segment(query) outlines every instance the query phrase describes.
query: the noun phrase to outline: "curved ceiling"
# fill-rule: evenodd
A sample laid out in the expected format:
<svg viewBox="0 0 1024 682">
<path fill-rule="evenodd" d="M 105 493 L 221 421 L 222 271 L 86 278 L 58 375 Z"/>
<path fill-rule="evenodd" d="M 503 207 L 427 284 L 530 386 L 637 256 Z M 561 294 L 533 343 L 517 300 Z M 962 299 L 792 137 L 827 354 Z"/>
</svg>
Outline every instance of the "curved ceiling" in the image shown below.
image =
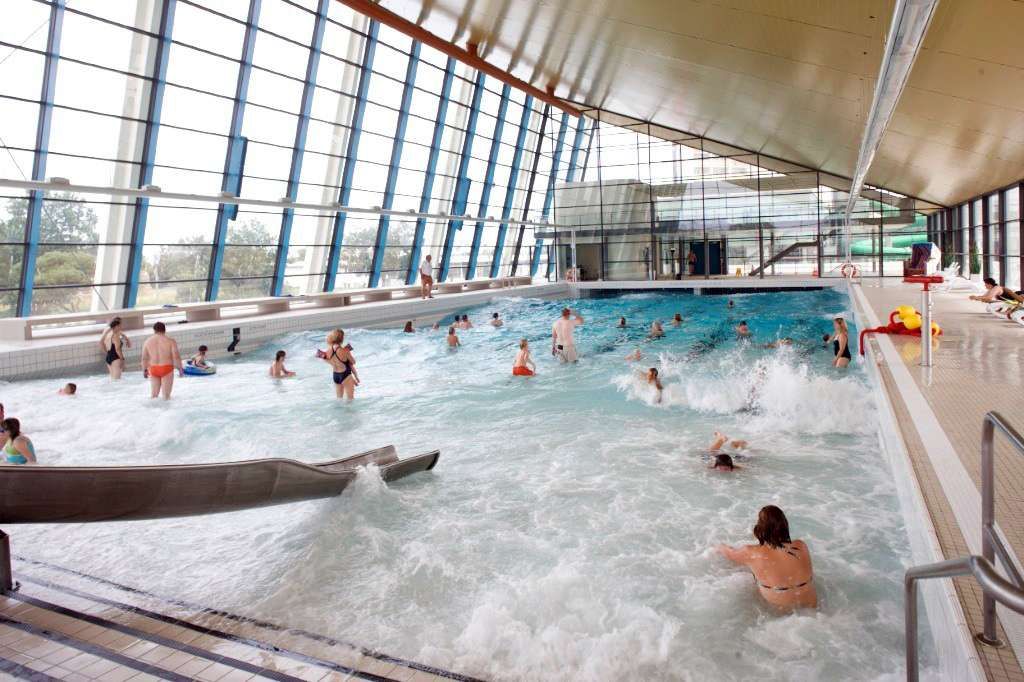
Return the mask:
<svg viewBox="0 0 1024 682">
<path fill-rule="evenodd" d="M 421 0 L 380 0 L 382 6 L 459 45 L 476 44 L 484 59 L 543 89 L 553 85 L 556 96 L 590 107 L 608 110 L 846 176 L 852 175 L 879 68 L 894 0 Z M 1017 35 L 1024 26 L 1024 3 L 1011 0 L 942 0 L 866 182 L 946 205 L 1024 178 L 1024 54 Z"/>
</svg>

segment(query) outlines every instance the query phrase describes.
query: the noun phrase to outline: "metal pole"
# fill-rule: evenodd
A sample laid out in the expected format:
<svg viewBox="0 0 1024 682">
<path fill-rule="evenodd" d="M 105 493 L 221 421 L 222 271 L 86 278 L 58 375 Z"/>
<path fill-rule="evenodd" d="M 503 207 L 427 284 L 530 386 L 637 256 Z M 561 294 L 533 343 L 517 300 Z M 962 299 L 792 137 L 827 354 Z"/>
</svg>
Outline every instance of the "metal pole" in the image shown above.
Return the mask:
<svg viewBox="0 0 1024 682">
<path fill-rule="evenodd" d="M 927 282 L 922 291 L 922 304 L 921 351 L 921 361 L 920 365 L 924 367 L 931 367 L 933 363 L 932 361 L 931 306 L 931 293 Z"/>
<path fill-rule="evenodd" d="M 11 557 L 9 541 L 9 536 L 0 530 L 0 594 L 4 594 L 13 591 L 14 585 L 11 564 Z"/>
<path fill-rule="evenodd" d="M 982 512 L 982 556 L 987 562 L 995 563 L 992 535 L 994 528 L 994 423 L 987 418 L 983 423 L 981 462 Z M 977 636 L 978 640 L 990 646 L 1002 646 L 1002 642 L 998 637 L 996 626 L 996 602 L 991 593 L 983 590 L 983 632 Z"/>
<path fill-rule="evenodd" d="M 905 580 L 905 640 L 906 662 L 906 676 L 907 682 L 918 682 L 919 678 L 917 642 L 917 583 L 916 578 L 908 576 Z"/>
</svg>

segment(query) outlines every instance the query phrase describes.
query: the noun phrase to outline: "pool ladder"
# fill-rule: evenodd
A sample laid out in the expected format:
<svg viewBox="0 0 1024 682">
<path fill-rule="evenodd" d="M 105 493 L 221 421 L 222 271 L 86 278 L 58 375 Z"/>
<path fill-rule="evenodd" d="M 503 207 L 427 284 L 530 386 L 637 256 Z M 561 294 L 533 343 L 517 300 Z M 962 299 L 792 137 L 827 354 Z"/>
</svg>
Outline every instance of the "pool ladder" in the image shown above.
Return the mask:
<svg viewBox="0 0 1024 682">
<path fill-rule="evenodd" d="M 996 601 L 1018 613 L 1024 614 L 1024 581 L 1007 549 L 996 531 L 994 515 L 994 437 L 996 427 L 1020 454 L 1024 455 L 1024 438 L 995 411 L 986 413 L 983 423 L 981 455 L 982 497 L 982 556 L 973 555 L 910 568 L 905 574 L 905 624 L 907 681 L 919 682 L 919 661 L 917 641 L 917 584 L 918 580 L 972 575 L 983 589 L 983 632 L 974 635 L 979 642 L 992 646 L 1003 646 L 996 629 Z M 997 556 L 1009 579 L 1005 578 L 996 571 L 995 560 Z"/>
</svg>

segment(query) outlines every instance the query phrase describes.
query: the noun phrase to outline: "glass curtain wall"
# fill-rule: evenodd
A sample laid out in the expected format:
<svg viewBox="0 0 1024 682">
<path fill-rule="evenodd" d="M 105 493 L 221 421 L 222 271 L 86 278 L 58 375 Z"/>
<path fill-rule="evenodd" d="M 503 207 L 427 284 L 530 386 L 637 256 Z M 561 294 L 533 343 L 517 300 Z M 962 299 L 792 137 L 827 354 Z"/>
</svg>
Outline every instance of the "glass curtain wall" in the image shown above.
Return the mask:
<svg viewBox="0 0 1024 682">
<path fill-rule="evenodd" d="M 1021 245 L 1024 240 L 1021 218 L 1024 187 L 1018 182 L 946 209 L 935 222 L 933 228 L 950 247 L 947 261 L 959 263 L 961 274 L 977 279 L 991 277 L 1004 286 L 1019 290 L 1024 286 L 1021 275 L 1024 262 Z M 948 256 L 944 250 L 944 260 Z"/>
<path fill-rule="evenodd" d="M 684 277 L 799 275 L 826 274 L 846 263 L 846 248 L 863 275 L 902 275 L 903 261 L 910 257 L 911 243 L 927 240 L 926 217 L 942 207 L 868 185 L 854 206 L 852 236 L 848 245 L 842 225 L 851 183 L 847 179 L 717 142 L 603 111 L 588 110 L 583 129 L 594 132 L 583 136 L 580 146 L 584 166 L 572 175 L 558 173 L 554 196 L 556 229 L 547 230 L 541 237 L 555 242 L 553 253 L 562 276 L 575 265 L 573 275 L 583 280 L 677 279 Z"/>
<path fill-rule="evenodd" d="M 414 259 L 430 252 L 447 280 L 531 272 L 538 236 L 517 224 L 481 223 L 477 217 L 517 220 L 542 218 L 561 114 L 511 88 L 330 0 L 140 0 L 136 2 L 6 0 L 0 16 L 0 179 L 41 181 L 65 177 L 74 185 L 122 188 L 158 187 L 163 191 L 470 216 L 464 220 L 403 218 L 298 208 L 263 208 L 208 202 L 0 188 L 0 316 L 43 314 L 404 284 L 416 273 Z M 581 138 L 568 134 L 560 170 L 562 178 L 572 148 L 582 168 Z"/>
</svg>

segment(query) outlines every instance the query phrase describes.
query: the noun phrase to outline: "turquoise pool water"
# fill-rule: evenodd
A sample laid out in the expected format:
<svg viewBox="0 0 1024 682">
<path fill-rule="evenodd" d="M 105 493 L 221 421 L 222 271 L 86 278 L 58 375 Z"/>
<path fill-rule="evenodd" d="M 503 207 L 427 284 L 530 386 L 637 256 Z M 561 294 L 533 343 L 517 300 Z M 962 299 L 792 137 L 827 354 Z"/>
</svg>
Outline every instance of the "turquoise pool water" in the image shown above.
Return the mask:
<svg viewBox="0 0 1024 682">
<path fill-rule="evenodd" d="M 474 675 L 507 680 L 796 679 L 899 679 L 902 674 L 902 572 L 911 555 L 891 473 L 878 452 L 877 420 L 866 376 L 858 364 L 837 371 L 821 341 L 836 314 L 849 314 L 846 295 L 830 291 L 712 296 L 645 294 L 567 302 L 587 319 L 578 333 L 579 365 L 561 366 L 549 356 L 551 324 L 566 301 L 506 299 L 465 311 L 478 326 L 461 334 L 463 349 L 447 352 L 443 332 L 347 329 L 363 383 L 352 405 L 335 400 L 327 368 L 312 355 L 324 331 L 290 335 L 254 353 L 220 363 L 217 376 L 179 380 L 171 403 L 152 402 L 137 371 L 115 386 L 99 375 L 80 378 L 77 398 L 58 398 L 54 380 L 4 384 L 0 396 L 11 415 L 20 417 L 43 462 L 57 465 L 194 462 L 280 456 L 316 461 L 394 442 L 402 455 L 440 447 L 443 456 L 436 471 L 386 486 L 369 470 L 341 498 L 202 518 L 78 526 L 14 527 L 15 551 L 161 593 L 329 634 L 396 655 Z M 769 502 L 781 506 L 812 551 L 821 609 L 779 617 L 760 603 L 750 576 L 707 550 L 717 542 L 747 542 L 758 509 Z M 716 429 L 752 442 L 751 458 L 734 475 L 708 471 L 701 454 Z M 529 380 L 510 376 L 519 338 L 532 340 L 539 375 Z M 276 349 L 286 348 L 295 379 L 274 382 L 265 373 Z M 665 399 L 658 405 L 637 372 L 653 365 L 661 369 Z M 664 320 L 666 337 L 655 342 L 644 339 L 651 319 Z M 740 319 L 748 320 L 755 338 L 739 342 L 731 330 Z M 495 310 L 507 320 L 503 330 L 483 326 Z M 797 340 L 791 347 L 763 348 L 783 336 Z M 646 357 L 640 364 L 623 360 L 637 346 Z M 675 311 L 686 318 L 680 329 L 668 324 Z M 631 327 L 613 328 L 620 314 Z"/>
</svg>

